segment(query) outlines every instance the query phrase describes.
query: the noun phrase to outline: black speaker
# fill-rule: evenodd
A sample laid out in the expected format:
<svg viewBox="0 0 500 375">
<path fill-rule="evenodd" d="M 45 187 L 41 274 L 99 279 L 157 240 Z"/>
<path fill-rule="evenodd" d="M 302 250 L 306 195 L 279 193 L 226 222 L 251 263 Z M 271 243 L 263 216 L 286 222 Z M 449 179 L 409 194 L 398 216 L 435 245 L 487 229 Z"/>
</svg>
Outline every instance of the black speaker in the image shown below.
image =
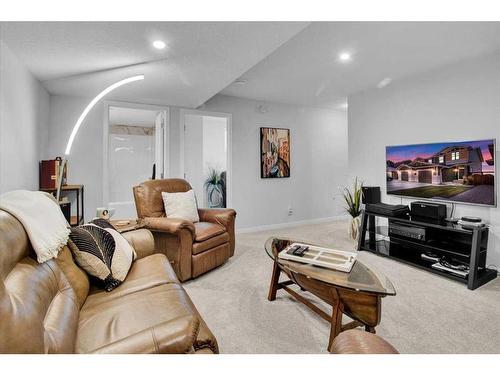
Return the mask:
<svg viewBox="0 0 500 375">
<path fill-rule="evenodd" d="M 67 202 L 59 202 L 59 204 L 64 216 L 69 224 L 70 222 L 71 224 L 71 204 L 68 200 Z"/>
<path fill-rule="evenodd" d="M 380 187 L 374 186 L 363 186 L 362 189 L 363 196 L 362 201 L 365 204 L 369 204 L 380 203 L 381 201 L 381 194 Z"/>
</svg>

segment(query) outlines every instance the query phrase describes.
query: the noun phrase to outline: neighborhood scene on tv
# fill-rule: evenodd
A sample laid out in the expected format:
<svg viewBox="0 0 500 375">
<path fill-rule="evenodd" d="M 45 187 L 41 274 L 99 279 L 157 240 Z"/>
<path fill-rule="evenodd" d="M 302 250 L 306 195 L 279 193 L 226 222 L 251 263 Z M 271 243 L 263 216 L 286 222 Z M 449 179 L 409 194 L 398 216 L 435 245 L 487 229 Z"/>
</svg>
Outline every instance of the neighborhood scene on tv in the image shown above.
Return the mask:
<svg viewBox="0 0 500 375">
<path fill-rule="evenodd" d="M 494 162 L 495 140 L 483 140 L 481 141 L 423 144 L 418 145 L 390 146 L 386 147 L 386 167 L 387 193 L 392 194 L 422 198 L 447 200 L 459 202 L 489 205 L 495 205 L 495 190 L 494 183 L 495 167 Z"/>
</svg>

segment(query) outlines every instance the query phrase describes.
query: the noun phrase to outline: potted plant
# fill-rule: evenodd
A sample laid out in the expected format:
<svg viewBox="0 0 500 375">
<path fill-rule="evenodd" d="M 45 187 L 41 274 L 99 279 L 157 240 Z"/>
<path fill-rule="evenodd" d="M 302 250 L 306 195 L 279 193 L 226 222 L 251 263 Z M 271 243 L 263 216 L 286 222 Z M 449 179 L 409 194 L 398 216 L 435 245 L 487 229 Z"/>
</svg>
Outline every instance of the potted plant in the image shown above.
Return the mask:
<svg viewBox="0 0 500 375">
<path fill-rule="evenodd" d="M 222 176 L 223 172 L 218 170 L 215 168 L 209 167 L 208 175 L 205 180 L 204 186 L 207 194 L 207 199 L 209 207 L 212 208 L 223 207 L 224 197 L 224 181 Z"/>
<path fill-rule="evenodd" d="M 357 240 L 359 233 L 360 221 L 362 194 L 362 183 L 358 183 L 357 176 L 351 191 L 347 186 L 342 190 L 342 194 L 346 204 L 345 208 L 351 217 L 349 222 L 348 231 L 349 235 L 353 240 Z"/>
</svg>

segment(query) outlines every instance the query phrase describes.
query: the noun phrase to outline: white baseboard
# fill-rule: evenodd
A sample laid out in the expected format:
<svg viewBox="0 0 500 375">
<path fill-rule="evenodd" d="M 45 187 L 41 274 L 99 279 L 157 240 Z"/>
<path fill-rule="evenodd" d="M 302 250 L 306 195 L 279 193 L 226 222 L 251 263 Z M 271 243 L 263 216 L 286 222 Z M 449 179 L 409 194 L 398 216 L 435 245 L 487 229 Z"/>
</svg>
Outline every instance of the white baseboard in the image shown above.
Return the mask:
<svg viewBox="0 0 500 375">
<path fill-rule="evenodd" d="M 343 220 L 348 218 L 347 214 L 335 216 L 322 218 L 311 219 L 291 222 L 273 224 L 253 227 L 243 228 L 237 228 L 236 231 L 237 234 L 250 233 L 263 231 L 270 230 L 287 228 L 310 224 L 316 224 L 337 221 Z"/>
</svg>

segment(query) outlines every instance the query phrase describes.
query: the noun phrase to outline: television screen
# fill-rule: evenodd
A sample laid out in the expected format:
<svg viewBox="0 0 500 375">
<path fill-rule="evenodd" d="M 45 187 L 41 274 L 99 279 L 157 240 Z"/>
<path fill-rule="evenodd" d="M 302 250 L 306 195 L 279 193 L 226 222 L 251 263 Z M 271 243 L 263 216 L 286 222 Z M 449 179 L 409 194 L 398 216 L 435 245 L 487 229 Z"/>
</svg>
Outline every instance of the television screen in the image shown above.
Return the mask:
<svg viewBox="0 0 500 375">
<path fill-rule="evenodd" d="M 453 202 L 496 206 L 495 173 L 495 139 L 488 140 L 457 142 L 449 142 L 386 147 L 386 170 L 387 190 L 388 194 L 427 199 L 434 199 Z"/>
</svg>

